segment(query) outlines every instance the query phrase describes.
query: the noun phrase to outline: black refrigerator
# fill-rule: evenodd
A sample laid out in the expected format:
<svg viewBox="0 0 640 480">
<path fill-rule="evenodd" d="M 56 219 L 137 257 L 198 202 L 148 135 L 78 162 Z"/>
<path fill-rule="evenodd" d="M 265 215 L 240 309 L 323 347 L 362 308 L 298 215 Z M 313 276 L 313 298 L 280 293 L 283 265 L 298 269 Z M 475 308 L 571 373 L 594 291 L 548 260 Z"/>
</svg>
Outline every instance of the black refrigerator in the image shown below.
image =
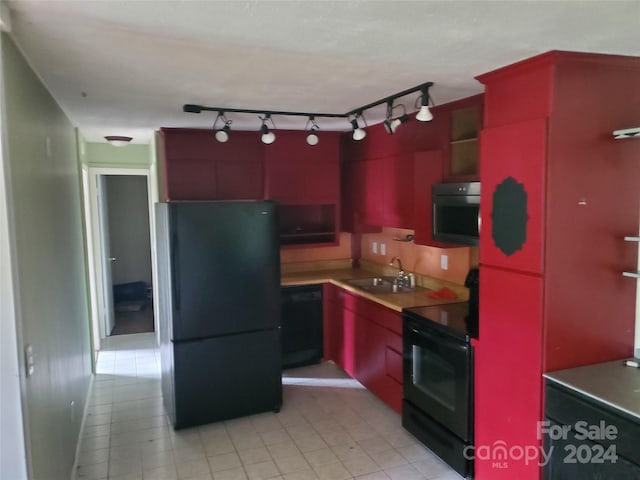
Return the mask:
<svg viewBox="0 0 640 480">
<path fill-rule="evenodd" d="M 277 223 L 277 204 L 273 202 L 247 201 L 243 202 L 173 202 L 156 204 L 156 222 L 159 296 L 157 303 L 160 343 L 163 397 L 170 419 L 176 429 L 272 410 L 278 411 L 282 403 L 280 268 Z"/>
</svg>

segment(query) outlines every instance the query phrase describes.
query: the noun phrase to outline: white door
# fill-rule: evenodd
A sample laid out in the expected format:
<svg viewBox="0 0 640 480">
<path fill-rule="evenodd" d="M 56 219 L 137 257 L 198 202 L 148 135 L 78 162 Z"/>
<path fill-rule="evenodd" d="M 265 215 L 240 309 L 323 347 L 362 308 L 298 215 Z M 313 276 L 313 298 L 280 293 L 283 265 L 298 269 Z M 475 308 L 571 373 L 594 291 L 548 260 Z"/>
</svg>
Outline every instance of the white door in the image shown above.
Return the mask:
<svg viewBox="0 0 640 480">
<path fill-rule="evenodd" d="M 97 182 L 96 186 L 99 229 L 99 236 L 101 256 L 102 272 L 102 305 L 104 332 L 106 337 L 110 335 L 115 323 L 113 296 L 112 271 L 112 262 L 116 261 L 115 257 L 111 257 L 110 249 L 107 192 L 105 175 L 96 175 Z"/>
</svg>

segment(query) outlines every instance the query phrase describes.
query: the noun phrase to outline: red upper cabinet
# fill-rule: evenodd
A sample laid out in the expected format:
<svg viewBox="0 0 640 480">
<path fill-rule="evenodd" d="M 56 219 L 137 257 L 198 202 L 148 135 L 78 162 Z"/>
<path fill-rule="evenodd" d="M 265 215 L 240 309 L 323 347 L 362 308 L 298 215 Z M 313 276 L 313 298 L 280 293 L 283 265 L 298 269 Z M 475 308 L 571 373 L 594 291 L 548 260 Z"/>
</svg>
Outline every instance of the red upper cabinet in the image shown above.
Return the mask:
<svg viewBox="0 0 640 480">
<path fill-rule="evenodd" d="M 185 129 L 166 128 L 161 130 L 164 147 L 165 189 L 165 200 L 210 200 L 263 199 L 263 147 L 257 135 L 252 132 L 233 132 L 228 143 L 220 143 L 216 141 L 211 130 Z"/>
<path fill-rule="evenodd" d="M 393 135 L 389 135 L 381 124 L 368 127 L 366 138 L 361 141 L 353 141 L 350 132 L 342 135 L 343 186 L 343 229 L 355 233 L 372 231 L 364 226 L 395 227 L 421 230 L 420 235 L 423 244 L 430 244 L 430 225 L 428 231 L 424 222 L 428 220 L 425 208 L 431 208 L 430 189 L 433 183 L 444 181 L 461 181 L 478 180 L 477 132 L 481 125 L 483 95 L 477 95 L 433 108 L 434 118 L 431 122 L 417 122 L 412 115 L 409 121 L 401 125 Z M 439 151 L 439 159 L 432 158 L 424 165 L 416 164 L 415 155 L 428 151 Z"/>
<path fill-rule="evenodd" d="M 539 119 L 483 130 L 481 140 L 481 154 L 484 160 L 481 169 L 482 184 L 481 197 L 481 210 L 482 226 L 480 236 L 480 260 L 482 264 L 538 273 L 543 272 L 543 245 L 545 234 L 545 188 L 547 123 L 545 119 Z"/>
<path fill-rule="evenodd" d="M 345 178 L 349 182 L 345 189 L 345 200 L 349 206 L 345 213 L 346 217 L 352 216 L 352 228 L 347 227 L 347 231 L 356 231 L 359 224 L 405 228 L 413 228 L 413 159 L 411 154 L 398 157 L 377 158 L 348 163 L 343 167 L 346 173 Z"/>
<path fill-rule="evenodd" d="M 413 154 L 409 153 L 383 159 L 383 175 L 382 186 L 383 208 L 383 225 L 393 227 L 414 229 L 414 198 L 413 185 L 414 173 Z"/>
<path fill-rule="evenodd" d="M 269 199 L 277 200 L 284 204 L 338 204 L 340 193 L 339 132 L 326 132 L 319 134 L 320 140 L 317 145 L 311 146 L 306 143 L 304 132 L 296 131 L 276 131 L 277 137 L 274 143 L 265 147 L 265 196 Z"/>
</svg>

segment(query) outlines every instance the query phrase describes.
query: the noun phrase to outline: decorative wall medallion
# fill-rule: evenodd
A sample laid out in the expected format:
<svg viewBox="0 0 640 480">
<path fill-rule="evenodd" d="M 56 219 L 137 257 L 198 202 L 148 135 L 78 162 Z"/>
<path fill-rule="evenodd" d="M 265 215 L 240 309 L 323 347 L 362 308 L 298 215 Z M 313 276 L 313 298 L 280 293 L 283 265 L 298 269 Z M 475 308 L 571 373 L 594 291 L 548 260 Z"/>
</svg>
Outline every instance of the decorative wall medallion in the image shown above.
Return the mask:
<svg viewBox="0 0 640 480">
<path fill-rule="evenodd" d="M 507 177 L 498 185 L 493 193 L 493 209 L 491 213 L 492 223 L 492 237 L 495 244 L 505 255 L 509 256 L 522 249 L 526 241 L 528 216 L 527 211 L 527 194 L 522 183 L 517 182 L 513 177 Z"/>
</svg>

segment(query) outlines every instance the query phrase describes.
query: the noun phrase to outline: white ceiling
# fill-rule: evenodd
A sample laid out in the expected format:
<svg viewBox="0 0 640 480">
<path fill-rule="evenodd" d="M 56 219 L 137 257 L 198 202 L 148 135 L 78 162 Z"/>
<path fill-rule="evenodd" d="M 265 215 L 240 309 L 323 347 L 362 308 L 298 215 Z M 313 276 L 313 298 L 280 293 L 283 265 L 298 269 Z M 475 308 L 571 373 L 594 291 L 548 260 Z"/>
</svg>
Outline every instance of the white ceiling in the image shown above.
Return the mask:
<svg viewBox="0 0 640 480">
<path fill-rule="evenodd" d="M 212 127 L 214 113 L 191 114 L 182 112 L 182 105 L 188 103 L 219 107 L 314 112 L 342 113 L 428 81 L 436 83 L 430 93 L 437 105 L 483 91 L 474 76 L 549 50 L 567 50 L 640 56 L 640 1 L 453 1 L 379 1 L 355 0 L 241 1 L 73 0 L 7 1 L 11 13 L 12 35 L 27 58 L 69 117 L 88 141 L 102 142 L 105 135 L 130 135 L 138 143 L 148 143 L 153 131 L 161 127 Z M 228 115 L 238 129 L 258 129 L 260 121 L 253 115 Z M 278 128 L 304 128 L 304 118 L 275 117 Z M 348 129 L 346 120 L 318 120 L 322 129 Z M 383 107 L 364 113 L 369 124 L 383 120 Z M 403 101 L 412 110 L 416 94 Z"/>
</svg>

